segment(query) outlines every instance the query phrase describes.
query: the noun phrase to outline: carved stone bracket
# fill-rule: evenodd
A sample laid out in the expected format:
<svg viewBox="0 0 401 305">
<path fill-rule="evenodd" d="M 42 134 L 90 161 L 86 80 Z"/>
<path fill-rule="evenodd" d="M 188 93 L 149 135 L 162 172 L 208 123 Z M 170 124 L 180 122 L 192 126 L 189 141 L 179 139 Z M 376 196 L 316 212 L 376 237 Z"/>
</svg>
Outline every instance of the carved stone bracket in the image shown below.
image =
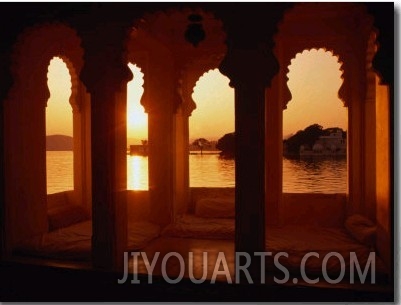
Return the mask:
<svg viewBox="0 0 401 305">
<path fill-rule="evenodd" d="M 82 40 L 85 50 L 85 63 L 80 76 L 88 91 L 92 94 L 101 91 L 105 94 L 113 94 L 119 91 L 131 80 L 133 76 L 131 71 L 127 65 L 127 60 L 125 44 L 126 37 L 124 31 L 115 26 L 104 26 L 95 33 L 90 33 L 85 35 Z"/>
<path fill-rule="evenodd" d="M 192 97 L 194 90 L 199 79 L 211 70 L 218 68 L 219 65 L 223 57 L 223 53 L 215 53 L 217 54 L 212 54 L 195 59 L 190 62 L 186 63 L 185 67 L 181 68 L 178 77 L 178 82 L 177 93 L 181 96 L 183 104 L 181 106 L 185 113 L 190 116 L 193 110 L 196 109 L 196 104 Z"/>
<path fill-rule="evenodd" d="M 256 85 L 266 87 L 270 85 L 272 79 L 278 70 L 277 60 L 272 53 L 262 49 L 251 50 L 239 49 L 233 49 L 228 51 L 227 55 L 222 62 L 219 68 L 222 74 L 226 75 L 230 80 L 230 86 L 235 88 L 239 86 Z"/>
</svg>

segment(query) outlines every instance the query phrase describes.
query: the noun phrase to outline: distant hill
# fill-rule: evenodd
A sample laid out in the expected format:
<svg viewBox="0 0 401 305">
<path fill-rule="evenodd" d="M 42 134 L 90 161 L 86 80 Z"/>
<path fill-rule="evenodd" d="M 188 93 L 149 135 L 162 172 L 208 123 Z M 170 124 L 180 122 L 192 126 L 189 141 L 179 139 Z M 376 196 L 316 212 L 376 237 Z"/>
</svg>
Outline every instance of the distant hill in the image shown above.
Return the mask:
<svg viewBox="0 0 401 305">
<path fill-rule="evenodd" d="M 46 136 L 46 150 L 49 151 L 69 151 L 73 150 L 73 138 L 69 136 L 61 135 L 48 135 L 50 136 Z"/>
</svg>

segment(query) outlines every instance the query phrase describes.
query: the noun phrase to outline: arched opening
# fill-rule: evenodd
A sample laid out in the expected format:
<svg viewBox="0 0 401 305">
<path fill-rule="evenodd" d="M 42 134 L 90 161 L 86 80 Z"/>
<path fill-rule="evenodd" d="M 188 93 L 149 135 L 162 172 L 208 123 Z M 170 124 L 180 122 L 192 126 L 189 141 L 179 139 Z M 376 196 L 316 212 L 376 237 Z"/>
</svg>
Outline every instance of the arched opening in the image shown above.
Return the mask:
<svg viewBox="0 0 401 305">
<path fill-rule="evenodd" d="M 195 82 L 203 72 L 218 66 L 226 52 L 225 37 L 221 21 L 215 18 L 213 14 L 197 8 L 182 8 L 169 11 L 158 11 L 144 15 L 143 18 L 135 20 L 127 43 L 128 55 L 128 61 L 136 63 L 145 75 L 144 92 L 141 102 L 148 115 L 148 178 L 148 192 L 128 192 L 129 196 L 140 196 L 135 202 L 143 202 L 142 207 L 148 203 L 151 220 L 164 226 L 173 222 L 175 217 L 192 209 L 193 195 L 190 185 L 190 161 L 189 146 L 191 137 L 189 133 L 189 121 L 194 105 L 192 95 Z M 205 38 L 195 47 L 184 35 L 192 24 L 191 18 L 196 15 L 200 20 L 200 25 L 205 34 Z M 138 208 L 134 213 L 138 215 Z"/>
<path fill-rule="evenodd" d="M 229 87 L 229 79 L 221 74 L 217 69 L 210 70 L 201 77 L 196 84 L 192 97 L 196 104 L 196 108 L 192 113 L 189 122 L 190 156 L 189 160 L 190 168 L 190 187 L 235 187 L 235 168 L 232 147 L 234 128 L 234 90 Z"/>
<path fill-rule="evenodd" d="M 54 57 L 50 62 L 48 70 L 48 86 L 50 93 L 50 97 L 47 103 L 46 112 L 46 166 L 47 188 L 47 194 L 51 194 L 75 189 L 74 188 L 74 169 L 73 136 L 73 116 L 71 104 L 69 102 L 71 94 L 71 77 L 67 66 L 62 59 L 58 57 Z"/>
<path fill-rule="evenodd" d="M 338 92 L 342 83 L 341 74 L 342 76 L 341 65 L 333 54 L 323 49 L 312 49 L 299 53 L 290 63 L 288 77 L 288 87 L 292 95 L 292 100 L 288 103 L 287 108 L 283 113 L 283 193 L 347 193 L 347 110 L 338 96 Z"/>
<path fill-rule="evenodd" d="M 15 79 L 5 117 L 9 118 L 5 123 L 8 131 L 5 136 L 5 145 L 9 148 L 10 156 L 7 160 L 7 177 L 18 177 L 18 181 L 8 178 L 7 184 L 8 192 L 6 202 L 12 214 L 7 230 L 13 234 L 7 245 L 9 252 L 18 250 L 26 256 L 35 252 L 39 256 L 53 257 L 57 259 L 64 258 L 65 242 L 62 238 L 51 238 L 52 234 L 78 223 L 87 221 L 90 217 L 91 197 L 90 122 L 90 99 L 85 87 L 78 77 L 83 64 L 80 40 L 73 29 L 60 23 L 54 24 L 46 23 L 29 28 L 21 34 L 14 52 L 15 56 L 13 68 Z M 48 243 L 57 242 L 60 247 L 52 245 L 53 253 L 46 252 Z M 89 231 L 85 252 L 90 255 L 90 242 L 91 234 Z M 35 237 L 41 242 L 32 246 L 31 240 Z M 56 136 L 46 140 L 47 135 Z M 20 135 L 17 140 L 15 134 Z"/>
<path fill-rule="evenodd" d="M 143 85 L 144 83 L 144 75 L 139 67 L 136 65 L 129 63 L 129 67 L 134 75 L 132 80 L 127 85 L 127 143 L 128 147 L 127 162 L 127 190 L 148 190 L 148 151 L 147 147 L 148 143 L 148 116 L 140 102 L 142 96 L 144 91 Z"/>
</svg>

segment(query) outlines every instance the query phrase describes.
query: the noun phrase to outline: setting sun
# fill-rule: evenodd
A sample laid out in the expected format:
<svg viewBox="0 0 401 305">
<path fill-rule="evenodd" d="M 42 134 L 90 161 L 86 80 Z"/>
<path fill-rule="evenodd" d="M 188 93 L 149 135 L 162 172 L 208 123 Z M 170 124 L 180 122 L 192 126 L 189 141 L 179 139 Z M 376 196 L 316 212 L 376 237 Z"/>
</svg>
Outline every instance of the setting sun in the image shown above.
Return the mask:
<svg viewBox="0 0 401 305">
<path fill-rule="evenodd" d="M 292 100 L 288 102 L 287 108 L 283 113 L 283 135 L 288 136 L 316 122 L 325 127 L 339 127 L 347 130 L 347 110 L 338 96 L 338 91 L 342 83 L 340 65 L 337 58 L 330 53 L 321 49 L 306 51 L 298 55 L 291 62 L 288 75 L 289 79 L 288 86 L 292 95 Z M 203 137 L 212 140 L 217 140 L 225 134 L 234 131 L 234 89 L 229 87 L 229 79 L 216 70 L 211 70 L 200 77 L 194 89 L 193 98 L 197 106 L 189 119 L 190 133 L 190 139 Z M 72 111 L 69 101 L 71 93 L 71 78 L 65 63 L 59 58 L 54 58 L 49 65 L 48 82 L 51 95 L 48 102 L 47 114 L 50 119 L 47 124 L 47 134 L 57 134 L 72 135 L 72 129 L 71 125 Z M 148 137 L 148 116 L 140 102 L 143 92 L 144 76 L 139 67 L 129 62 L 129 67 L 134 75 L 133 80 L 127 84 L 127 132 L 128 144 L 139 144 Z"/>
</svg>

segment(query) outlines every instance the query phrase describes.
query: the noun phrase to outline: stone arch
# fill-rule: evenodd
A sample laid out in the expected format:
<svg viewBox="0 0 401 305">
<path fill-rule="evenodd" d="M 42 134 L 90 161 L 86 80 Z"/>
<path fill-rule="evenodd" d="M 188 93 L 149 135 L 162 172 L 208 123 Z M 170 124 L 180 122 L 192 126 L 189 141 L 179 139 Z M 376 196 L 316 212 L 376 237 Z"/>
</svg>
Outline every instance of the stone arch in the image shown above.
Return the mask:
<svg viewBox="0 0 401 305">
<path fill-rule="evenodd" d="M 71 78 L 71 93 L 69 101 L 70 104 L 73 109 L 79 111 L 81 107 L 80 103 L 78 101 L 79 88 L 79 84 L 80 80 L 79 79 L 79 75 L 80 71 L 78 72 L 76 71 L 75 66 L 71 60 L 70 61 L 69 56 L 61 55 L 60 56 L 60 57 L 66 65 L 70 74 Z"/>
<path fill-rule="evenodd" d="M 374 60 L 380 48 L 379 42 L 378 41 L 379 31 L 375 28 L 373 28 L 371 32 L 367 43 L 366 58 L 366 67 L 368 71 L 372 71 L 374 73 L 379 77 L 381 82 L 383 81 L 383 77 L 381 72 L 376 68 L 374 66 Z"/>
<path fill-rule="evenodd" d="M 282 190 L 282 170 L 281 166 L 282 154 L 282 111 L 291 99 L 291 94 L 287 85 L 288 79 L 289 65 L 297 53 L 315 48 L 322 48 L 336 56 L 341 66 L 343 82 L 337 94 L 348 109 L 348 190 L 347 199 L 351 204 L 347 206 L 347 212 L 360 210 L 364 200 L 365 163 L 363 153 L 366 144 L 364 131 L 365 125 L 365 102 L 367 90 L 366 71 L 366 58 L 368 43 L 373 27 L 373 18 L 367 13 L 367 9 L 363 4 L 349 3 L 303 3 L 296 4 L 284 12 L 282 19 L 277 26 L 277 31 L 274 37 L 275 45 L 273 51 L 280 65 L 279 71 L 273 80 L 272 85 L 267 91 L 267 96 L 279 102 L 277 106 L 267 103 L 266 119 L 268 125 L 266 140 L 271 152 L 266 154 L 266 166 L 278 179 L 274 180 L 267 177 L 266 187 L 272 195 L 272 199 L 267 199 L 266 203 L 270 208 L 270 213 L 280 219 L 286 212 L 279 206 L 283 195 L 276 190 Z M 269 128 L 279 130 L 277 134 L 269 133 Z"/>
<path fill-rule="evenodd" d="M 378 49 L 377 36 L 377 32 L 376 30 L 372 30 L 371 34 L 368 41 L 366 55 L 366 61 L 367 83 L 367 87 L 366 98 L 367 100 L 376 98 L 375 97 L 376 91 L 375 89 L 376 78 L 377 76 L 381 82 L 382 78 L 381 73 L 374 68 L 373 63 L 374 58 L 377 53 Z"/>
<path fill-rule="evenodd" d="M 62 23 L 49 23 L 35 26 L 24 31 L 18 38 L 14 46 L 11 68 L 14 80 L 14 84 L 11 93 L 11 97 L 16 95 L 20 88 L 25 88 L 28 81 L 28 89 L 33 90 L 39 90 L 40 96 L 46 100 L 49 96 L 46 77 L 48 64 L 53 57 L 61 57 L 68 67 L 72 83 L 70 100 L 73 104 L 78 92 L 79 75 L 83 66 L 83 52 L 80 39 L 72 28 Z"/>
<path fill-rule="evenodd" d="M 291 59 L 304 50 L 317 49 L 322 48 L 336 56 L 341 64 L 342 77 L 343 82 L 339 90 L 339 96 L 347 108 L 349 105 L 350 95 L 349 91 L 356 85 L 352 81 L 354 71 L 350 72 L 354 69 L 362 69 L 364 66 L 356 58 L 355 52 L 362 53 L 366 52 L 365 40 L 367 41 L 373 26 L 373 20 L 371 16 L 367 14 L 366 8 L 362 5 L 353 3 L 332 4 L 330 3 L 305 3 L 296 5 L 285 12 L 283 18 L 279 24 L 277 33 L 274 38 L 276 44 L 274 51 L 276 57 L 280 64 L 280 73 L 286 77 Z M 284 93 L 283 104 L 284 110 L 291 97 L 288 88 L 282 88 Z M 287 78 L 283 83 L 286 87 Z"/>
<path fill-rule="evenodd" d="M 141 102 L 148 114 L 149 158 L 149 192 L 152 218 L 162 224 L 167 224 L 174 218 L 176 214 L 184 212 L 187 208 L 189 192 L 189 136 L 188 117 L 196 106 L 191 96 L 196 82 L 200 76 L 212 67 L 217 67 L 226 52 L 225 35 L 222 22 L 210 12 L 196 7 L 173 7 L 169 9 L 149 12 L 133 21 L 132 30 L 126 40 L 126 51 L 128 60 L 136 63 L 142 68 L 144 75 L 144 92 Z M 201 16 L 201 23 L 206 37 L 196 47 L 187 41 L 184 35 L 188 26 L 191 22 L 188 18 L 192 13 Z M 171 151 L 171 154 L 159 154 L 162 150 Z"/>
<path fill-rule="evenodd" d="M 17 39 L 13 47 L 12 54 L 11 71 L 14 81 L 4 105 L 5 120 L 4 124 L 5 128 L 4 142 L 10 152 L 5 158 L 5 173 L 7 189 L 6 200 L 6 206 L 11 220 L 6 228 L 12 233 L 8 245 L 8 249 L 22 239 L 47 231 L 46 160 L 46 128 L 45 109 L 50 94 L 47 83 L 47 74 L 50 61 L 53 57 L 61 57 L 68 67 L 72 83 L 70 102 L 74 113 L 74 126 L 79 125 L 74 132 L 74 188 L 77 187 L 78 191 L 74 191 L 73 200 L 81 204 L 88 203 L 88 196 L 86 183 L 88 179 L 87 172 L 88 168 L 84 168 L 86 148 L 91 138 L 87 136 L 91 129 L 87 129 L 88 111 L 81 113 L 81 108 L 90 102 L 85 97 L 86 90 L 79 79 L 79 74 L 83 65 L 83 50 L 81 46 L 81 40 L 73 29 L 64 23 L 50 23 L 38 24 L 24 30 Z M 28 150 L 32 158 L 27 158 L 23 156 Z M 21 218 L 28 213 L 29 219 Z M 77 139 L 83 139 L 79 143 Z"/>
<path fill-rule="evenodd" d="M 176 87 L 175 92 L 178 96 L 176 103 L 175 108 L 179 107 L 179 103 L 189 103 L 182 108 L 193 108 L 193 104 L 190 97 L 190 86 L 194 83 L 192 76 L 187 77 L 188 73 L 200 75 L 219 64 L 222 60 L 226 52 L 225 35 L 222 22 L 211 12 L 202 9 L 197 7 L 186 7 L 182 8 L 173 8 L 146 13 L 140 18 L 134 20 L 132 30 L 126 42 L 128 56 L 129 60 L 137 62 L 148 76 L 148 83 L 152 83 L 149 58 L 155 56 L 151 52 L 151 48 L 160 52 L 164 52 L 167 58 L 175 63 L 174 72 L 170 73 Z M 196 14 L 202 17 L 202 24 L 206 37 L 197 47 L 193 47 L 189 42 L 185 40 L 183 34 L 187 26 L 191 23 L 187 17 L 192 14 Z M 148 101 L 153 100 L 152 94 L 145 84 L 143 99 L 141 101 L 145 108 L 151 107 Z"/>
<path fill-rule="evenodd" d="M 178 79 L 178 86 L 177 90 L 182 100 L 182 106 L 185 111 L 189 115 L 191 115 L 192 111 L 196 109 L 196 104 L 192 97 L 195 88 L 200 79 L 209 72 L 214 69 L 218 69 L 219 66 L 225 54 L 216 54 L 209 56 L 200 58 L 191 62 L 185 66 L 185 68 L 181 69 Z"/>
</svg>

